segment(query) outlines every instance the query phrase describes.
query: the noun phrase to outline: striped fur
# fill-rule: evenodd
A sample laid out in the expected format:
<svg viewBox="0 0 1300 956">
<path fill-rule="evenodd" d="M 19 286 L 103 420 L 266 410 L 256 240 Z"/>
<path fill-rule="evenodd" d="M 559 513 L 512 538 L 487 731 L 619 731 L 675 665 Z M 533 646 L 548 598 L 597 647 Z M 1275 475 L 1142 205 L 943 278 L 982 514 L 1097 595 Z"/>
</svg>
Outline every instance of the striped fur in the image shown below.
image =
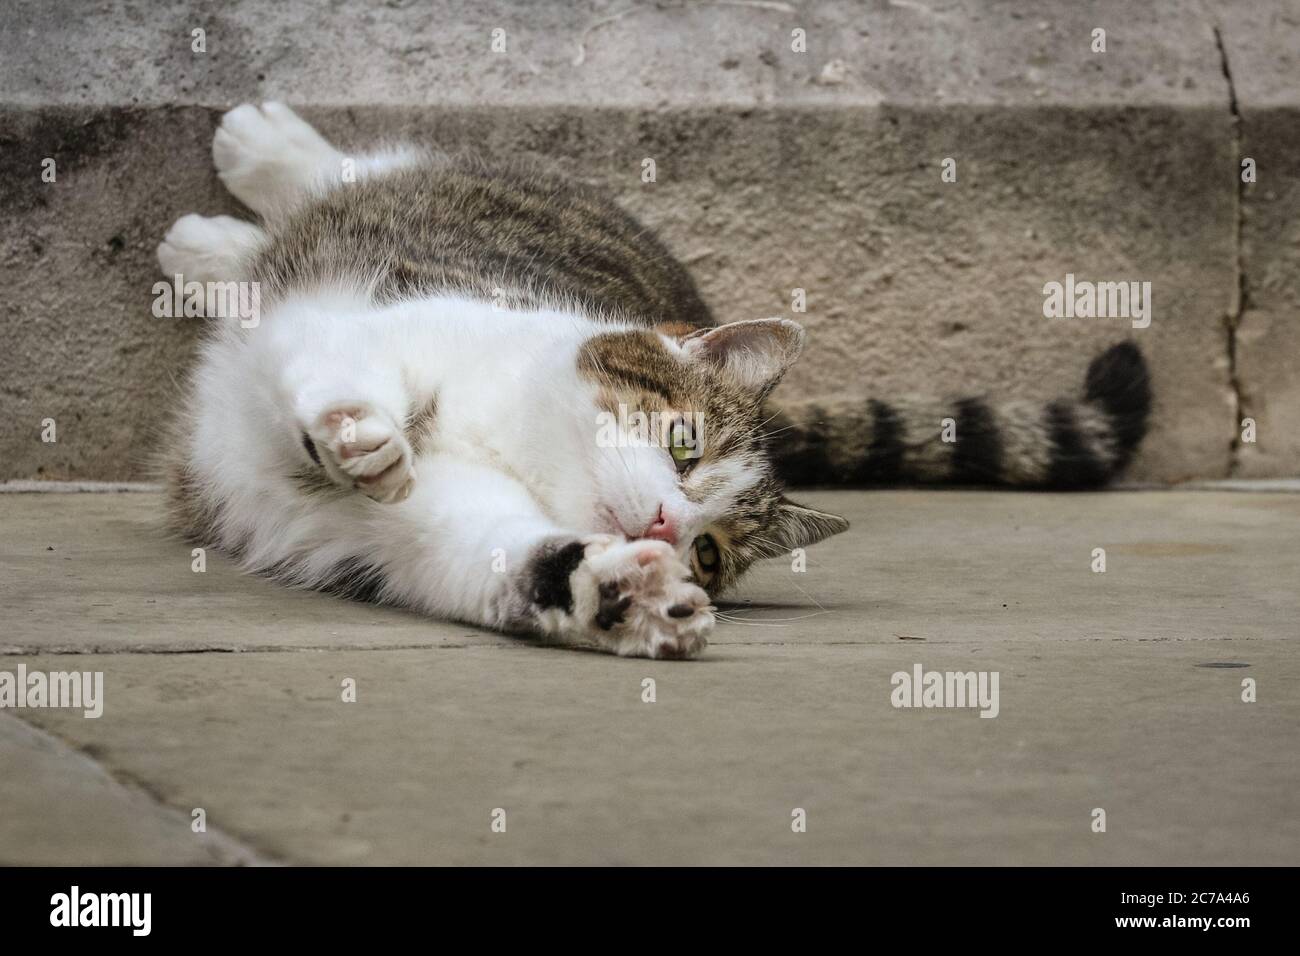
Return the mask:
<svg viewBox="0 0 1300 956">
<path fill-rule="evenodd" d="M 681 477 L 682 493 L 689 500 L 700 503 L 718 495 L 728 501 L 727 511 L 706 529 L 717 543 L 721 566 L 714 575 L 700 580 L 711 595 L 730 589 L 756 560 L 785 555 L 848 529 L 846 519 L 802 506 L 786 498 L 764 444 L 769 414 L 763 399 L 781 373 L 759 386 L 743 386 L 707 363 L 686 362 L 670 348 L 661 325 L 656 331 L 609 333 L 589 338 L 578 358 L 579 372 L 598 386 L 598 405 L 611 413 L 621 406 L 629 411 L 699 413 L 708 426 L 699 466 L 725 462 L 727 475 L 744 475 L 742 481 L 730 481 L 702 466 Z M 693 331 L 675 338 L 679 346 L 699 336 Z M 802 338 L 789 344 L 796 355 Z"/>
<path fill-rule="evenodd" d="M 653 234 L 614 203 L 574 182 L 522 162 L 489 166 L 473 156 L 439 157 L 325 194 L 299 210 L 277 229 L 251 269 L 267 298 L 281 297 L 295 288 L 344 283 L 369 285 L 379 302 L 450 292 L 522 310 L 561 303 L 588 314 L 631 318 L 648 324 L 673 322 L 689 329 L 713 323 L 689 273 Z"/>
<path fill-rule="evenodd" d="M 1004 485 L 1031 488 L 1080 489 L 1100 486 L 1113 479 L 1128 463 L 1144 435 L 1151 406 L 1150 375 L 1137 345 L 1126 341 L 1112 347 L 1091 362 L 1081 394 L 1043 404 L 1021 401 L 992 401 L 984 398 L 871 400 L 798 403 L 785 408 L 774 418 L 770 452 L 783 479 L 795 485 L 857 485 L 938 482 L 968 485 Z M 951 419 L 951 441 L 944 441 L 944 419 Z"/>
</svg>

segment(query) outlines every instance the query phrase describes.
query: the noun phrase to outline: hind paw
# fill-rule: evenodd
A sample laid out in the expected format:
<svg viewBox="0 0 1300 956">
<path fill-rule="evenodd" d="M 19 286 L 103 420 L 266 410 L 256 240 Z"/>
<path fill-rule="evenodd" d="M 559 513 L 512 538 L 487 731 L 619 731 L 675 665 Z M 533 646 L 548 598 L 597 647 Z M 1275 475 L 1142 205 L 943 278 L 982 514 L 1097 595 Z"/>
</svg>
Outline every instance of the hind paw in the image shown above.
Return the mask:
<svg viewBox="0 0 1300 956">
<path fill-rule="evenodd" d="M 178 218 L 157 248 L 158 262 L 164 274 L 170 277 L 180 274 L 186 281 L 210 282 L 235 280 L 241 276 L 241 264 L 267 236 L 259 226 L 228 216 L 209 217 L 192 213 Z"/>
<path fill-rule="evenodd" d="M 226 113 L 213 139 L 212 156 L 220 178 L 232 194 L 261 215 L 270 216 L 287 212 L 325 175 L 336 173 L 343 157 L 318 132 L 284 104 L 269 101 L 259 106 L 244 104 Z"/>
</svg>

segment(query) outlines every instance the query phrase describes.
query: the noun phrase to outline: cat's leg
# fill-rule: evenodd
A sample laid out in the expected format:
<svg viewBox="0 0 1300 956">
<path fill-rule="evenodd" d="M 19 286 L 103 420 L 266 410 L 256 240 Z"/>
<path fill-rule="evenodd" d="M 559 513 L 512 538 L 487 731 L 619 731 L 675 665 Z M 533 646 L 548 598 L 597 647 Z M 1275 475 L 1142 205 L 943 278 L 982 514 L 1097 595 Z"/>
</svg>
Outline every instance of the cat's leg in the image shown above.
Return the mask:
<svg viewBox="0 0 1300 956">
<path fill-rule="evenodd" d="M 376 501 L 387 504 L 403 501 L 410 495 L 416 478 L 411 447 L 400 422 L 380 406 L 364 401 L 344 400 L 330 405 L 313 416 L 302 418 L 304 447 L 308 454 L 336 484 L 357 490 Z"/>
<path fill-rule="evenodd" d="M 163 273 L 169 277 L 180 274 L 186 281 L 219 282 L 245 279 L 245 265 L 267 237 L 265 231 L 257 225 L 228 216 L 209 217 L 193 213 L 178 218 L 157 248 L 157 258 Z"/>
<path fill-rule="evenodd" d="M 591 642 L 622 656 L 682 659 L 694 658 L 703 650 L 714 625 L 713 611 L 706 592 L 692 582 L 690 569 L 680 561 L 666 542 L 645 539 L 629 541 L 604 535 L 580 537 L 561 536 L 537 546 L 517 588 L 528 600 L 529 615 L 541 633 L 569 643 Z"/>
<path fill-rule="evenodd" d="M 233 195 L 270 222 L 288 214 L 305 199 L 333 187 L 417 162 L 423 154 L 413 147 L 399 146 L 350 157 L 329 144 L 315 129 L 282 103 L 268 101 L 259 106 L 244 104 L 226 113 L 213 139 L 213 159 L 221 179 Z"/>
<path fill-rule="evenodd" d="M 223 500 L 224 545 L 240 553 L 247 569 L 267 572 L 292 583 L 407 606 L 440 619 L 463 621 L 507 632 L 540 636 L 557 643 L 593 645 L 623 656 L 691 658 L 703 649 L 715 621 L 706 593 L 690 581 L 690 572 L 665 542 L 586 533 L 556 525 L 519 480 L 498 469 L 450 452 L 423 453 L 417 461 L 421 479 L 405 488 L 406 501 L 381 505 L 355 494 L 338 494 L 327 481 L 311 481 L 284 468 L 288 455 L 309 466 L 311 461 L 291 428 L 260 433 L 277 415 L 269 408 L 266 414 L 223 416 L 218 424 L 224 432 L 240 422 L 258 428 L 259 434 L 231 437 L 229 457 L 237 457 L 246 449 L 258 456 L 260 494 L 245 495 L 246 478 Z M 366 381 L 363 369 L 347 383 L 369 403 L 357 421 L 355 436 L 373 451 L 404 438 L 394 426 L 399 397 L 389 377 Z M 331 436 L 312 441 L 323 463 L 328 451 L 341 471 L 352 461 Z M 299 415 L 311 420 L 318 401 L 305 391 Z M 339 394 L 327 375 L 315 381 L 319 397 Z M 266 438 L 278 435 L 277 451 L 265 455 Z M 376 455 L 377 475 L 392 467 Z"/>
<path fill-rule="evenodd" d="M 335 485 L 356 490 L 379 503 L 392 504 L 407 499 L 416 480 L 412 445 L 406 433 L 413 397 L 407 391 L 399 370 L 388 370 L 381 362 L 367 363 L 327 353 L 289 364 L 284 371 L 284 386 L 293 407 L 293 420 L 302 451 Z"/>
<path fill-rule="evenodd" d="M 665 658 L 694 658 L 705 646 L 715 621 L 707 594 L 690 580 L 691 573 L 666 542 L 569 532 L 547 520 L 523 484 L 495 469 L 444 454 L 421 459 L 422 480 L 409 501 L 396 508 L 373 509 L 374 525 L 364 537 L 380 544 L 365 551 L 384 578 L 382 596 L 438 616 L 457 618 L 501 630 L 539 635 L 560 643 L 594 645 L 620 655 Z"/>
</svg>

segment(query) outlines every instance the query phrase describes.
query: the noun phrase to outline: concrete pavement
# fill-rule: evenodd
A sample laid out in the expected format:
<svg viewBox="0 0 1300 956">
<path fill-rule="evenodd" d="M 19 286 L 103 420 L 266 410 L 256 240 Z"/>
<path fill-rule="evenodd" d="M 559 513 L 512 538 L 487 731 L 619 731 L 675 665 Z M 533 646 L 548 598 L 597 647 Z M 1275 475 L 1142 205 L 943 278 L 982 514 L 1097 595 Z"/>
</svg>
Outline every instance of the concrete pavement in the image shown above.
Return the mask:
<svg viewBox="0 0 1300 956">
<path fill-rule="evenodd" d="M 937 863 L 1279 864 L 1300 862 L 1298 785 L 1300 494 L 1214 491 L 1064 495 L 895 491 L 806 493 L 810 502 L 848 515 L 854 529 L 811 551 L 806 572 L 769 562 L 735 599 L 702 661 L 688 663 L 634 661 L 549 648 L 240 577 L 216 554 L 197 574 L 188 549 L 152 528 L 155 494 L 0 495 L 0 670 L 103 671 L 105 708 L 98 720 L 69 709 L 0 710 L 0 862 L 325 863 Z M 999 674 L 998 716 L 982 720 L 975 709 L 895 709 L 892 675 L 922 669 Z M 193 810 L 204 810 L 208 832 L 192 833 Z M 1106 550 L 1106 572 L 1092 571 L 1096 547 Z M 1254 681 L 1256 702 L 1242 701 L 1244 679 Z M 791 830 L 796 810 L 805 812 L 806 833 Z M 1106 832 L 1093 832 L 1096 809 L 1105 810 Z"/>
</svg>

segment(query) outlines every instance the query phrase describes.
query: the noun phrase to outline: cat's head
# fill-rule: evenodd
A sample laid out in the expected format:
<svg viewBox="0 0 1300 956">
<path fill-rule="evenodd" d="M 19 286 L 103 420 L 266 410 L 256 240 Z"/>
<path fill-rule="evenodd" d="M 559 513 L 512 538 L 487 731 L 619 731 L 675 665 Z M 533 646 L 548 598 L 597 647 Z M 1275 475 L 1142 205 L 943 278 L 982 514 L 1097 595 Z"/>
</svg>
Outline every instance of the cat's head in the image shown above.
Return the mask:
<svg viewBox="0 0 1300 956">
<path fill-rule="evenodd" d="M 578 354 L 578 373 L 591 385 L 596 412 L 589 465 L 591 498 L 582 504 L 594 529 L 634 537 L 655 537 L 671 542 L 692 568 L 699 583 L 714 595 L 727 588 L 757 559 L 783 556 L 847 529 L 846 519 L 798 505 L 785 497 L 766 449 L 765 399 L 799 355 L 805 334 L 799 324 L 783 319 L 763 319 L 696 330 L 668 327 L 606 332 L 589 339 Z"/>
</svg>

